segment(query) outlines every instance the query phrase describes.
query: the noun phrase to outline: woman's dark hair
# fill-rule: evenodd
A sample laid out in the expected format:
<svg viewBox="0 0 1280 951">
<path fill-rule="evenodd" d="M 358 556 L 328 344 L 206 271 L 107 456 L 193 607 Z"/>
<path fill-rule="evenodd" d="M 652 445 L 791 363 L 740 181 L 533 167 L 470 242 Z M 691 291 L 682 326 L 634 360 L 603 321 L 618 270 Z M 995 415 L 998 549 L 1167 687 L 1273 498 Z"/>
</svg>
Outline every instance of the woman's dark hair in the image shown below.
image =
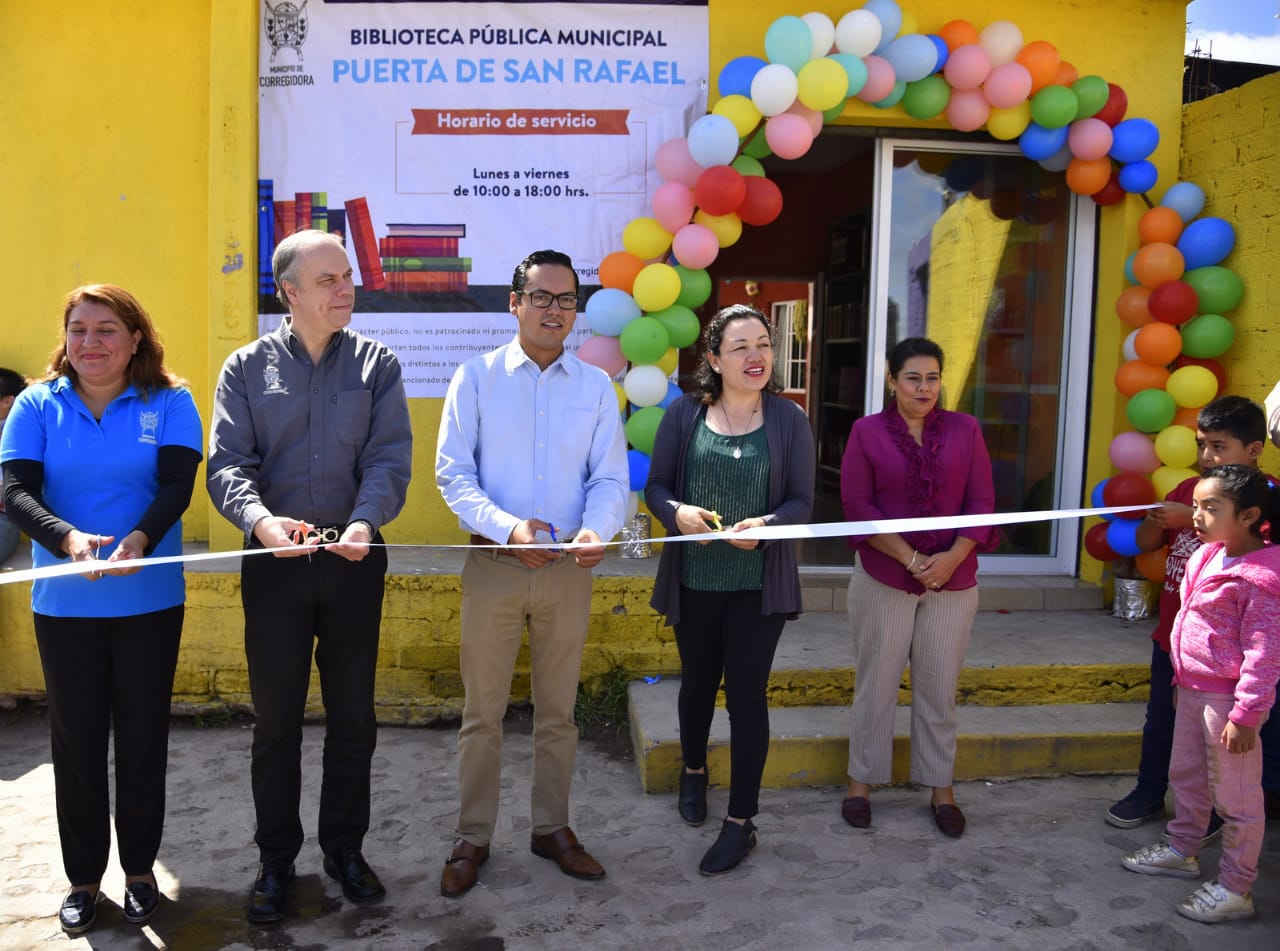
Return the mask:
<svg viewBox="0 0 1280 951">
<path fill-rule="evenodd" d="M 910 337 L 902 340 L 893 348 L 889 355 L 888 366 L 890 377 L 896 378 L 906 361 L 917 356 L 933 357 L 938 363 L 940 373 L 944 367 L 944 356 L 941 347 L 930 339 L 922 337 Z"/>
<path fill-rule="evenodd" d="M 140 332 L 136 350 L 126 369 L 126 375 L 131 383 L 144 394 L 156 389 L 186 387 L 188 383 L 169 371 L 164 364 L 164 348 L 149 315 L 135 297 L 125 289 L 111 284 L 96 284 L 79 287 L 70 292 L 65 301 L 59 344 L 51 353 L 44 380 L 53 380 L 64 375 L 77 382 L 78 376 L 67 355 L 66 331 L 72 311 L 82 303 L 95 303 L 106 307 L 118 317 L 129 333 Z"/>
<path fill-rule="evenodd" d="M 1222 495 L 1231 500 L 1238 511 L 1256 506 L 1260 511 L 1260 517 L 1250 527 L 1253 534 L 1260 538 L 1264 537 L 1262 531 L 1264 523 L 1270 525 L 1274 542 L 1274 529 L 1280 526 L 1280 488 L 1264 473 L 1256 467 L 1242 464 L 1226 464 L 1208 469 L 1202 474 L 1200 481 L 1214 480 L 1218 482 Z"/>
<path fill-rule="evenodd" d="M 704 405 L 710 405 L 720 397 L 723 389 L 722 377 L 712 369 L 708 354 L 719 354 L 727 324 L 736 320 L 753 319 L 761 323 L 772 340 L 773 328 L 768 319 L 761 311 L 744 304 L 736 304 L 723 308 L 717 312 L 704 327 L 701 337 L 701 353 L 699 363 L 693 375 L 694 391 Z M 772 375 L 765 387 L 765 392 L 776 393 L 781 389 Z"/>
</svg>

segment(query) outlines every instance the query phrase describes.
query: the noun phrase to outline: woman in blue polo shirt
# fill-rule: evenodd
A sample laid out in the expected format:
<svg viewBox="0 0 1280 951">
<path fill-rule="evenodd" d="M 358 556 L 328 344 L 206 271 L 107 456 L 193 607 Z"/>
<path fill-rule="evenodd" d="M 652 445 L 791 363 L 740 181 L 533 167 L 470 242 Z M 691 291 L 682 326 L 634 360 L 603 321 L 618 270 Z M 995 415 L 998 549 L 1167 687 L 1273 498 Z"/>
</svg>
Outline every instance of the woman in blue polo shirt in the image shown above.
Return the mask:
<svg viewBox="0 0 1280 951">
<path fill-rule="evenodd" d="M 115 728 L 116 832 L 125 881 L 124 918 L 137 924 L 150 919 L 159 901 L 153 869 L 163 829 L 169 708 L 184 613 L 185 587 L 181 564 L 142 568 L 128 564 L 141 556 L 182 554 L 181 516 L 189 504 L 203 441 L 200 419 L 185 382 L 165 368 L 163 348 L 143 307 L 123 288 L 104 284 L 79 287 L 66 299 L 60 339 L 43 380 L 27 388 L 14 403 L 0 441 L 7 515 L 33 539 L 33 562 L 37 569 L 66 559 L 103 562 L 101 570 L 34 581 L 32 597 L 34 624 L 47 690 L 60 843 L 71 888 L 58 913 L 64 932 L 77 935 L 91 928 L 110 849 L 107 733 Z"/>
</svg>

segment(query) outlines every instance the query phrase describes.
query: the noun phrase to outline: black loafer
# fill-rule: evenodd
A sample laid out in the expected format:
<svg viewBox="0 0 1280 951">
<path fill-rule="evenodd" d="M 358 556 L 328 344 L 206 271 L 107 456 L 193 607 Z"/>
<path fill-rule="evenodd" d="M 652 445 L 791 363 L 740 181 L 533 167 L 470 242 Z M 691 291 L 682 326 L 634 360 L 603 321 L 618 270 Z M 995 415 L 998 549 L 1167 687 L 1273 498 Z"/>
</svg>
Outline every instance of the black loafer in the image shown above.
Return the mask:
<svg viewBox="0 0 1280 951">
<path fill-rule="evenodd" d="M 59 921 L 63 931 L 68 935 L 80 935 L 90 930 L 96 921 L 96 907 L 101 895 L 100 889 L 98 892 L 78 891 L 69 892 L 65 897 L 59 911 Z"/>
<path fill-rule="evenodd" d="M 255 882 L 248 911 L 248 921 L 252 924 L 268 924 L 278 922 L 285 917 L 285 906 L 289 889 L 294 878 L 295 870 L 293 864 L 277 860 L 260 863 L 258 876 Z"/>
<path fill-rule="evenodd" d="M 154 914 L 158 907 L 159 901 L 159 892 L 151 883 L 144 881 L 139 881 L 126 884 L 123 906 L 123 916 L 126 921 L 133 924 L 142 924 L 148 921 Z"/>
<path fill-rule="evenodd" d="M 366 862 L 359 849 L 349 848 L 338 848 L 331 854 L 326 855 L 324 861 L 324 869 L 327 874 L 341 884 L 344 896 L 350 901 L 357 904 L 372 902 L 384 896 L 386 890 L 376 875 Z"/>
<path fill-rule="evenodd" d="M 707 819 L 707 792 L 709 777 L 707 772 L 691 773 L 682 767 L 679 781 L 678 810 L 683 821 L 690 825 L 699 826 Z"/>
<path fill-rule="evenodd" d="M 757 841 L 753 824 L 749 819 L 741 825 L 726 818 L 718 838 L 702 859 L 699 868 L 703 875 L 715 875 L 727 872 L 739 865 L 755 847 Z"/>
</svg>

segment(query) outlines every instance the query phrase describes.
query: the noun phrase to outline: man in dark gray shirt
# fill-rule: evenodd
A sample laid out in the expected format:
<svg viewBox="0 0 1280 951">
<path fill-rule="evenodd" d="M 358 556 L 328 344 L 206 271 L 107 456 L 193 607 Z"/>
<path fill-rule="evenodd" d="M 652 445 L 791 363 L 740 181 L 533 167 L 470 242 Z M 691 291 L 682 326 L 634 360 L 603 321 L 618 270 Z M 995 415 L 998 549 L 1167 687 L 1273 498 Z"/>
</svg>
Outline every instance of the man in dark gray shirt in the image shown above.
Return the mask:
<svg viewBox="0 0 1280 951">
<path fill-rule="evenodd" d="M 361 854 L 370 814 L 370 764 L 377 737 L 373 693 L 387 557 L 378 531 L 402 509 L 410 476 L 411 428 L 400 365 L 387 346 L 348 330 L 354 301 L 352 269 L 342 244 L 322 231 L 306 230 L 283 239 L 272 259 L 279 299 L 290 309 L 279 328 L 233 353 L 224 364 L 216 387 L 208 461 L 208 489 L 220 513 L 243 530 L 248 548 L 292 548 L 304 540 L 310 548 L 242 559 L 241 584 L 249 678 L 256 717 L 252 749 L 252 784 L 260 865 L 247 913 L 252 924 L 281 920 L 304 834 L 299 816 L 302 724 L 313 649 L 327 715 L 318 832 L 326 872 L 340 883 L 347 899 L 357 903 L 378 900 L 386 891 Z"/>
</svg>

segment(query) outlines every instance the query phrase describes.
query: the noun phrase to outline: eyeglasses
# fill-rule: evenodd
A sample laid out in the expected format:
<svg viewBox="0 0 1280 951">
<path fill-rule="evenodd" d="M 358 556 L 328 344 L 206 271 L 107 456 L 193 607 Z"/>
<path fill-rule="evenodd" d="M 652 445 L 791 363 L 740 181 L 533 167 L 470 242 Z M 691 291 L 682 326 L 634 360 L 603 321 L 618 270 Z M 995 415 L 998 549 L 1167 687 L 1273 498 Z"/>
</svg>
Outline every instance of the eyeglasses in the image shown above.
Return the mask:
<svg viewBox="0 0 1280 951">
<path fill-rule="evenodd" d="M 523 296 L 527 297 L 533 306 L 541 309 L 550 307 L 553 300 L 557 302 L 562 310 L 574 310 L 577 306 L 579 296 L 575 293 L 564 293 L 557 295 L 541 290 L 526 292 L 520 292 Z"/>
</svg>

